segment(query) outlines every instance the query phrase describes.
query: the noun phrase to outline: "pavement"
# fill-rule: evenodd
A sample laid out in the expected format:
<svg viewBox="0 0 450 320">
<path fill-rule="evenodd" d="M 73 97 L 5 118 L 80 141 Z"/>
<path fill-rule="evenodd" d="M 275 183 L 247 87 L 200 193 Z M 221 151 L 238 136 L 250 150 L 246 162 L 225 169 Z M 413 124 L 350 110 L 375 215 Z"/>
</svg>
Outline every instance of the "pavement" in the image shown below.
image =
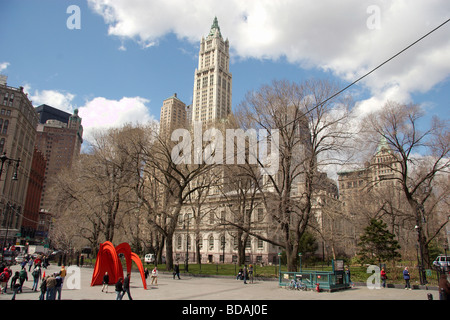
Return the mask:
<svg viewBox="0 0 450 320">
<path fill-rule="evenodd" d="M 160 273 L 158 277 L 158 285 L 150 285 L 151 280 L 147 278 L 147 291 L 143 287 L 142 281 L 138 272 L 132 272 L 131 279 L 131 294 L 134 300 L 180 300 L 184 301 L 203 300 L 251 301 L 272 300 L 304 300 L 308 301 L 319 300 L 428 300 L 428 294 L 432 294 L 434 300 L 439 300 L 438 291 L 434 289 L 428 290 L 419 289 L 407 290 L 395 288 L 377 289 L 370 289 L 362 285 L 350 289 L 331 292 L 299 291 L 290 290 L 279 286 L 277 281 L 264 281 L 260 280 L 246 284 L 232 277 L 201 277 L 181 274 L 181 280 L 175 279 L 169 273 Z M 107 293 L 101 291 L 103 286 L 90 286 L 93 271 L 92 267 L 83 267 L 68 275 L 65 280 L 62 292 L 62 300 L 115 300 L 116 296 L 114 286 L 110 285 Z M 31 273 L 29 273 L 29 281 L 24 283 L 23 293 L 17 294 L 16 300 L 38 300 L 40 292 L 30 291 L 33 283 Z M 0 294 L 0 300 L 11 300 L 12 295 L 10 287 L 7 294 Z M 60 267 L 52 265 L 45 270 L 46 274 L 59 271 Z M 16 265 L 12 267 L 13 272 L 20 270 L 20 266 Z M 123 299 L 128 300 L 126 294 Z"/>
</svg>

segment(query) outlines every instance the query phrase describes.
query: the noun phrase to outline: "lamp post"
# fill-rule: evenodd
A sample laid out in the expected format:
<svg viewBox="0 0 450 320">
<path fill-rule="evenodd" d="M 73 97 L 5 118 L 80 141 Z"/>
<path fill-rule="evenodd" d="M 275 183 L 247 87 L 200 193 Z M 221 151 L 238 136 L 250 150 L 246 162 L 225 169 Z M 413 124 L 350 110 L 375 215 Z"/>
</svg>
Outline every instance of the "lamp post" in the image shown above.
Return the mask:
<svg viewBox="0 0 450 320">
<path fill-rule="evenodd" d="M 302 253 L 298 253 L 299 261 L 299 271 L 302 272 Z"/>
<path fill-rule="evenodd" d="M 5 152 L 0 157 L 1 164 L 0 171 L 0 180 L 3 172 L 4 163 L 8 160 L 8 168 L 13 162 L 17 163 L 15 165 L 15 169 L 11 180 L 13 181 L 17 181 L 18 179 L 18 169 L 21 161 L 20 158 L 16 159 L 12 159 L 7 157 Z M 9 217 L 13 215 L 13 210 L 15 210 L 15 206 L 13 206 L 8 200 L 7 205 L 7 210 L 4 211 L 6 216 L 6 228 L 5 235 L 3 240 L 2 249 L 2 257 L 1 261 L 3 264 L 4 260 L 4 253 L 6 245 L 8 234 L 10 221 Z M 3 193 L 4 191 L 4 185 L 3 187 Z M 11 186 L 10 189 L 11 191 Z"/>
<path fill-rule="evenodd" d="M 190 242 L 189 227 L 190 219 L 189 214 L 186 214 L 185 217 L 185 223 L 184 227 L 186 227 L 187 225 L 186 231 L 187 229 L 186 240 L 186 249 L 185 266 L 185 272 L 190 272 L 188 271 L 189 263 L 189 248 Z M 186 225 L 186 221 L 187 219 L 187 223 Z"/>
</svg>

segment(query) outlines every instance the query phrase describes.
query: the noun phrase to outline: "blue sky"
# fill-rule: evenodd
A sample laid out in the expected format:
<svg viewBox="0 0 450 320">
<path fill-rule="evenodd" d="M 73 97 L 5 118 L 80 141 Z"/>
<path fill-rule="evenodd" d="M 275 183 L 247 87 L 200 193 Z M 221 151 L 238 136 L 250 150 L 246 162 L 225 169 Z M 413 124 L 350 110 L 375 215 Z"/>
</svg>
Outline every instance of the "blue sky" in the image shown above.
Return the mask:
<svg viewBox="0 0 450 320">
<path fill-rule="evenodd" d="M 324 0 L 319 3 L 312 1 L 230 1 L 205 0 L 199 1 L 165 0 L 154 1 L 136 0 L 98 0 L 78 1 L 48 0 L 1 0 L 0 5 L 0 33 L 2 41 L 0 53 L 0 73 L 7 75 L 9 86 L 24 86 L 35 106 L 45 103 L 70 112 L 79 107 L 87 138 L 94 128 L 105 128 L 127 122 L 147 121 L 153 118 L 158 120 L 163 100 L 175 93 L 187 104 L 191 104 L 195 69 L 197 64 L 200 37 L 208 34 L 214 16 L 218 17 L 222 35 L 230 40 L 232 60 L 230 68 L 233 78 L 233 107 L 242 101 L 246 92 L 276 79 L 299 81 L 313 77 L 333 79 L 344 86 L 396 53 L 450 17 L 450 3 L 446 1 L 338 1 Z M 361 113 L 378 108 L 388 99 L 406 103 L 414 102 L 423 105 L 428 120 L 433 115 L 448 119 L 450 91 L 450 23 L 350 89 Z M 71 14 L 65 11 L 71 4 L 80 7 L 80 29 L 69 30 L 66 23 Z"/>
</svg>

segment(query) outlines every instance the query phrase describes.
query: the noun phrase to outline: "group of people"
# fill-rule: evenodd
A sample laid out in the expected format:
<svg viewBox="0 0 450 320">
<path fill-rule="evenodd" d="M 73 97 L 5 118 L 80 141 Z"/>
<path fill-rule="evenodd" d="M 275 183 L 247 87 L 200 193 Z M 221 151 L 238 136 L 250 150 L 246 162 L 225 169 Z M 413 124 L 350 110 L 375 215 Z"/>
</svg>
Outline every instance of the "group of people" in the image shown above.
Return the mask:
<svg viewBox="0 0 450 320">
<path fill-rule="evenodd" d="M 60 272 L 45 276 L 45 272 L 41 271 L 49 266 L 48 261 L 39 256 L 34 260 L 30 257 L 25 258 L 23 262 L 20 264 L 21 270 L 17 271 L 13 274 L 11 268 L 6 266 L 0 267 L 4 271 L 0 273 L 0 278 L 1 294 L 6 294 L 8 289 L 8 282 L 13 293 L 12 300 L 16 300 L 16 295 L 23 292 L 23 286 L 25 282 L 30 280 L 28 274 L 30 271 L 33 280 L 32 291 L 38 291 L 38 285 L 41 292 L 39 299 L 42 300 L 55 300 L 58 293 L 58 299 L 61 299 L 61 294 L 63 282 L 66 275 L 66 270 L 64 266 L 62 266 Z M 39 287 L 39 280 L 42 278 L 41 283 Z M 33 271 L 30 270 L 34 265 Z M 28 273 L 27 270 L 27 265 L 28 267 Z"/>
<path fill-rule="evenodd" d="M 447 274 L 443 273 L 442 273 L 439 280 L 438 287 L 440 300 L 449 300 L 450 298 L 450 284 L 447 277 Z M 405 286 L 404 289 L 407 290 L 412 290 L 410 281 L 411 279 L 411 275 L 409 271 L 408 267 L 405 267 L 402 273 L 403 278 L 405 282 Z M 388 277 L 385 269 L 384 266 L 381 270 L 381 278 L 382 284 L 381 284 L 383 288 L 386 288 L 386 281 Z"/>
<path fill-rule="evenodd" d="M 243 270 L 241 267 L 239 270 L 236 278 L 237 280 L 241 280 L 245 281 L 242 283 L 247 284 L 247 280 L 250 279 L 253 283 L 253 266 L 250 264 L 248 267 L 245 263 Z"/>
<path fill-rule="evenodd" d="M 124 280 L 121 276 L 115 284 L 116 300 L 122 300 L 126 293 L 129 299 L 129 300 L 133 300 L 131 295 L 130 288 L 130 279 L 131 275 L 132 274 L 128 273 Z M 103 284 L 102 288 L 102 292 L 108 293 L 108 288 L 110 280 L 108 272 L 105 272 L 102 283 Z M 157 276 L 158 278 L 158 270 L 156 266 L 155 266 L 151 273 L 151 279 L 152 277 L 151 285 L 158 285 Z M 144 272 L 145 278 L 147 280 L 149 273 L 147 267 Z"/>
<path fill-rule="evenodd" d="M 41 293 L 38 300 L 61 300 L 61 297 L 64 280 L 67 274 L 66 270 L 64 266 L 62 266 L 60 272 L 56 272 L 47 276 L 44 275 L 40 287 Z"/>
</svg>

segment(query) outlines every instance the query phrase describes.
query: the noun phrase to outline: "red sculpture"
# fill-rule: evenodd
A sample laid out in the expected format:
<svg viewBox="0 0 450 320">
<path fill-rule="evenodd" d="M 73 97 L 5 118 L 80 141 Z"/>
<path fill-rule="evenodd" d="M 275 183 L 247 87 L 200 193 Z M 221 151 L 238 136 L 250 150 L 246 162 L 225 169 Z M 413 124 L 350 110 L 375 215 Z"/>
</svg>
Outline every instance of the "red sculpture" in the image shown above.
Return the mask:
<svg viewBox="0 0 450 320">
<path fill-rule="evenodd" d="M 131 273 L 131 269 L 132 261 L 134 261 L 139 269 L 144 288 L 147 289 L 143 266 L 139 256 L 132 252 L 128 243 L 123 243 L 114 248 L 113 243 L 107 241 L 99 245 L 100 246 L 91 282 L 91 286 L 97 285 L 101 285 L 103 281 L 103 275 L 108 271 L 109 279 L 109 284 L 115 284 L 120 277 L 124 279 L 122 265 L 120 260 L 117 255 L 121 253 L 125 256 L 127 268 L 127 273 Z"/>
</svg>

